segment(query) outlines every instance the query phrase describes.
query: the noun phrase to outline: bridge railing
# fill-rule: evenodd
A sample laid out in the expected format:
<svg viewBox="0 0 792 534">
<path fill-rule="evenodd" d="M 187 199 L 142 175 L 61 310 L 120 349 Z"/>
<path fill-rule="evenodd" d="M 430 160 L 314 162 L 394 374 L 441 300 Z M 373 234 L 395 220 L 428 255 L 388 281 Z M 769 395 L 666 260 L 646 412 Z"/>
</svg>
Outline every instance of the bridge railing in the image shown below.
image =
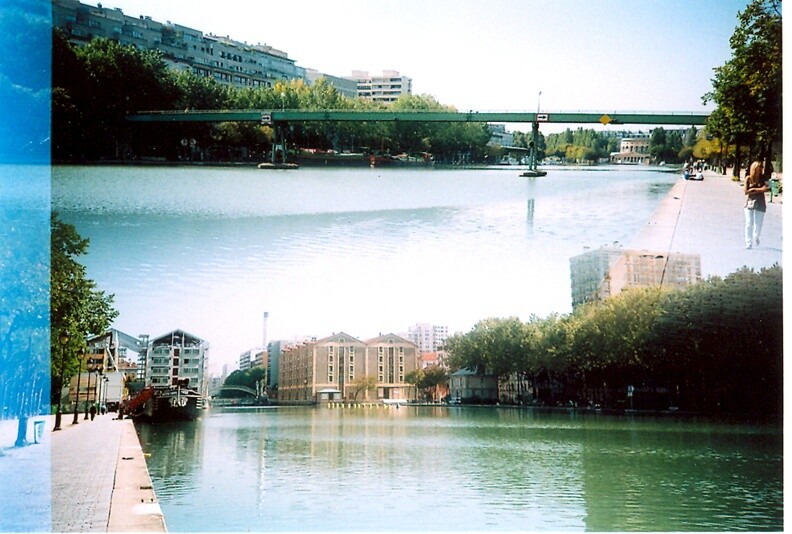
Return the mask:
<svg viewBox="0 0 792 534">
<path fill-rule="evenodd" d="M 480 112 L 476 111 L 458 112 L 418 110 L 403 111 L 308 110 L 198 110 L 176 111 L 162 110 L 141 112 L 129 115 L 127 119 L 134 122 L 224 122 L 228 121 L 259 122 L 266 124 L 289 122 L 331 121 L 342 122 L 354 121 L 385 122 L 471 122 L 552 123 L 583 124 L 595 123 L 621 125 L 631 124 L 668 125 L 690 126 L 706 124 L 708 114 L 699 112 L 575 112 L 558 111 L 536 112 Z"/>
</svg>

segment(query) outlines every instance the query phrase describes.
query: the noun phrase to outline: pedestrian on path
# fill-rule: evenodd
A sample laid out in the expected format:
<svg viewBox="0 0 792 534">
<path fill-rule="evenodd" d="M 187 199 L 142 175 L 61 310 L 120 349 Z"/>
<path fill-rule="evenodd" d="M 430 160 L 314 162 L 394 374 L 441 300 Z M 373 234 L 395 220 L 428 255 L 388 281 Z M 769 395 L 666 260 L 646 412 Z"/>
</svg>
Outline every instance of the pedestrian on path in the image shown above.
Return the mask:
<svg viewBox="0 0 792 534">
<path fill-rule="evenodd" d="M 758 246 L 762 228 L 763 220 L 766 210 L 765 194 L 769 189 L 764 176 L 762 163 L 759 161 L 753 161 L 750 166 L 749 172 L 746 178 L 744 186 L 744 192 L 746 196 L 746 200 L 744 208 L 745 216 L 745 249 L 751 249 L 754 244 Z"/>
</svg>

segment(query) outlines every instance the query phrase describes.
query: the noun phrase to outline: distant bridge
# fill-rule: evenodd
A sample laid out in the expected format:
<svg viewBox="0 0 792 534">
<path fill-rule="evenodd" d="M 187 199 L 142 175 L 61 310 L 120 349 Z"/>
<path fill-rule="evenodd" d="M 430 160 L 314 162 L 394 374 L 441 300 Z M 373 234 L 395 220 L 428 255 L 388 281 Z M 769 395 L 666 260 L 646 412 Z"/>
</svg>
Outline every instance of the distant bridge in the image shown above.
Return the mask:
<svg viewBox="0 0 792 534">
<path fill-rule="evenodd" d="M 258 122 L 264 124 L 280 124 L 292 122 L 309 122 L 318 121 L 329 122 L 435 122 L 542 123 L 637 125 L 644 124 L 661 125 L 693 126 L 706 124 L 708 114 L 692 112 L 660 112 L 656 113 L 616 112 L 494 112 L 398 111 L 302 110 L 189 110 L 187 111 L 149 111 L 132 114 L 127 117 L 131 122 L 222 122 L 231 121 Z"/>
<path fill-rule="evenodd" d="M 220 388 L 221 391 L 241 391 L 249 394 L 253 396 L 259 396 L 256 390 L 252 388 L 240 385 L 225 385 Z"/>
</svg>

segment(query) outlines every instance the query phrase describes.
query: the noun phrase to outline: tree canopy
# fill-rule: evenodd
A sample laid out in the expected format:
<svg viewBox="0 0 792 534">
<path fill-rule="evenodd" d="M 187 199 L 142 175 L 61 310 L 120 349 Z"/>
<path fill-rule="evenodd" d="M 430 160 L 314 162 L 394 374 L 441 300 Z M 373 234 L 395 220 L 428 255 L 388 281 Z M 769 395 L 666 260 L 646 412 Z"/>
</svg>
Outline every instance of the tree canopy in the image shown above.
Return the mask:
<svg viewBox="0 0 792 534">
<path fill-rule="evenodd" d="M 68 378 L 78 372 L 78 354 L 84 350 L 86 341 L 89 336 L 100 334 L 107 329 L 118 315 L 118 311 L 113 307 L 114 297 L 98 289 L 96 283 L 87 277 L 85 267 L 76 259 L 87 252 L 89 240 L 81 237 L 73 226 L 61 221 L 57 213 L 53 212 L 51 216 L 50 281 L 50 332 L 52 389 L 53 402 L 56 402 L 62 386 L 60 377 Z"/>
<path fill-rule="evenodd" d="M 682 290 L 669 290 L 656 287 L 630 289 L 601 301 L 581 305 L 568 315 L 533 316 L 525 323 L 515 317 L 483 319 L 467 333 L 458 333 L 448 338 L 445 345 L 452 368 L 469 368 L 503 377 L 521 372 L 540 386 L 555 383 L 557 392 L 552 399 L 540 399 L 547 402 L 570 399 L 603 401 L 615 391 L 624 391 L 627 385 L 665 388 L 673 392 L 675 401 L 683 410 L 780 413 L 782 392 L 783 329 L 782 268 L 776 265 L 757 272 L 744 268 L 724 278 L 714 277 Z"/>
<path fill-rule="evenodd" d="M 727 143 L 747 147 L 755 157 L 771 160 L 774 146 L 780 145 L 782 134 L 783 103 L 782 98 L 782 20 L 780 0 L 753 0 L 738 16 L 738 23 L 730 40 L 732 56 L 725 64 L 714 69 L 713 89 L 702 97 L 705 103 L 712 101 L 718 106 L 708 119 L 707 130 Z"/>
</svg>

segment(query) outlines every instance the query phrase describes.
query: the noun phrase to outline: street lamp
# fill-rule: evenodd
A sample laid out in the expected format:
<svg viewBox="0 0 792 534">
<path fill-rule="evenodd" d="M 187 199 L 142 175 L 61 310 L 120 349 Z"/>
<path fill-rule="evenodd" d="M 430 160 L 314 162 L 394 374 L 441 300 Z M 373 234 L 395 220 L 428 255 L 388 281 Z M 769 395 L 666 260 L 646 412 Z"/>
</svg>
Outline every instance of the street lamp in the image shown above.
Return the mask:
<svg viewBox="0 0 792 534">
<path fill-rule="evenodd" d="M 89 417 L 89 406 L 90 402 L 89 398 L 91 379 L 91 375 L 93 371 L 93 366 L 88 364 L 92 364 L 92 361 L 90 360 L 86 363 L 86 367 L 88 376 L 88 383 L 86 393 L 85 413 L 84 420 L 87 420 Z"/>
<path fill-rule="evenodd" d="M 78 355 L 78 378 L 76 392 L 76 397 L 74 411 L 74 415 L 73 419 L 72 424 L 79 424 L 78 417 L 79 407 L 80 387 L 83 355 L 80 352 Z"/>
<path fill-rule="evenodd" d="M 105 403 L 107 386 L 109 381 L 109 379 L 107 376 L 103 376 L 103 380 L 102 381 L 103 385 L 100 396 L 100 407 L 104 407 Z M 106 412 L 102 411 L 101 413 L 103 414 Z"/>
<path fill-rule="evenodd" d="M 69 339 L 68 332 L 63 331 L 59 338 L 62 348 L 62 357 L 58 396 L 58 403 L 56 413 L 54 431 L 61 430 L 62 406 L 62 393 L 65 369 L 66 351 Z"/>
</svg>

